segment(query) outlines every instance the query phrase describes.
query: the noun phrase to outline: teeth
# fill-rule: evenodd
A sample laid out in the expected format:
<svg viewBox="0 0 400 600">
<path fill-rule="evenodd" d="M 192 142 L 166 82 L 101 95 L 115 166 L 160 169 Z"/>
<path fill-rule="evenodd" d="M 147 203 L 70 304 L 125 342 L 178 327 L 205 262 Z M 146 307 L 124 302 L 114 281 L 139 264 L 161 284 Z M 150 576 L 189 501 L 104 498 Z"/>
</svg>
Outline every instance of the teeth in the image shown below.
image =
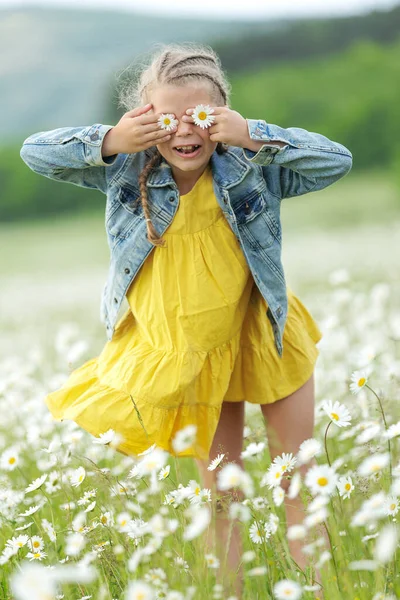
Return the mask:
<svg viewBox="0 0 400 600">
<path fill-rule="evenodd" d="M 177 150 L 181 150 L 185 151 L 192 152 L 196 149 L 197 145 L 194 145 L 190 146 L 176 147 Z"/>
</svg>

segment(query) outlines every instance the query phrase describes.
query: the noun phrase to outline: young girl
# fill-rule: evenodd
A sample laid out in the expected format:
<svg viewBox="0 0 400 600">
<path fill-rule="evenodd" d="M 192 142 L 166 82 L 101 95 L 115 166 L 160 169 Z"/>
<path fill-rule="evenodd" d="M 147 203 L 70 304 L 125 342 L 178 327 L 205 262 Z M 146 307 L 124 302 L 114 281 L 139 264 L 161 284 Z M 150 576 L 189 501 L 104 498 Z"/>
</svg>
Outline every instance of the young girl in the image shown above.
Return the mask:
<svg viewBox="0 0 400 600">
<path fill-rule="evenodd" d="M 285 129 L 262 120 L 247 119 L 230 107 L 230 87 L 216 53 L 208 46 L 172 43 L 157 50 L 138 75 L 121 93 L 122 105 L 128 110 L 115 126 L 98 124 L 85 127 L 68 127 L 31 135 L 24 142 L 20 155 L 30 168 L 44 176 L 99 190 L 106 194 L 105 226 L 111 255 L 110 268 L 102 299 L 101 313 L 108 339 L 101 353 L 75 370 L 63 386 L 46 397 L 48 407 L 56 420 L 72 419 L 96 437 L 112 428 L 120 437 L 119 451 L 135 456 L 155 444 L 176 456 L 195 456 L 204 486 L 217 492 L 215 470 L 208 470 L 209 461 L 224 453 L 222 464 L 233 461 L 243 467 L 242 452 L 245 401 L 260 405 L 266 424 L 271 459 L 283 452 L 295 454 L 303 440 L 313 436 L 314 410 L 314 371 L 321 332 L 307 309 L 286 285 L 281 259 L 280 203 L 283 199 L 322 189 L 344 176 L 351 169 L 352 155 L 344 146 L 316 133 L 293 127 Z M 228 565 L 236 569 L 242 554 L 239 529 L 233 528 L 230 546 L 227 541 L 226 504 L 218 504 L 217 536 L 222 548 L 228 546 Z M 300 498 L 286 502 L 287 526 L 301 522 L 304 514 Z M 298 541 L 289 543 L 292 556 L 302 568 L 306 562 Z M 176 432 L 194 424 L 192 439 L 184 445 Z M 123 298 L 130 306 L 115 327 Z M 237 578 L 236 593 L 241 594 L 241 577 Z M 242 497 L 237 490 L 230 497 Z"/>
</svg>

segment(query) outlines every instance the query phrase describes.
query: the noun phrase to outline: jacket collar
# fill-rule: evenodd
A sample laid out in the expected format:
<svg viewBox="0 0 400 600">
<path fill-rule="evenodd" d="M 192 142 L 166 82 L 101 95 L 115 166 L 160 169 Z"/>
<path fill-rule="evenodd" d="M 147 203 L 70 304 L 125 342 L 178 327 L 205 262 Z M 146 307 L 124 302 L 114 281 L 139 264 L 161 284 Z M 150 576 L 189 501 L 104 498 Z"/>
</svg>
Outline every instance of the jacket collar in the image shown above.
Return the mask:
<svg viewBox="0 0 400 600">
<path fill-rule="evenodd" d="M 215 150 L 210 159 L 213 176 L 218 185 L 222 188 L 228 189 L 235 186 L 242 181 L 251 169 L 246 160 L 241 158 L 240 153 L 242 149 L 230 146 L 228 151 L 222 154 L 218 154 Z M 176 185 L 170 166 L 163 158 L 158 168 L 152 170 L 147 180 L 147 186 L 152 187 L 159 187 L 171 185 Z"/>
</svg>

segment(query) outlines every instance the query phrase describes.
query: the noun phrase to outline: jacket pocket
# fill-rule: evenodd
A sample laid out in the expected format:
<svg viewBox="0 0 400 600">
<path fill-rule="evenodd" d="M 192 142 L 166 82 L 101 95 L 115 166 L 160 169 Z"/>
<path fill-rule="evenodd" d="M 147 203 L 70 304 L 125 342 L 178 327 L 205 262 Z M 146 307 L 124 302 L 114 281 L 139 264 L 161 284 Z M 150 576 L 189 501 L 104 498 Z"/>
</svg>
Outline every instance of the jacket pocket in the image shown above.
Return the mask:
<svg viewBox="0 0 400 600">
<path fill-rule="evenodd" d="M 281 241 L 281 227 L 278 218 L 274 215 L 274 211 L 269 205 L 266 191 L 256 191 L 246 198 L 236 210 L 236 217 L 238 226 L 244 237 L 253 249 L 268 248 L 273 245 L 274 241 Z"/>
<path fill-rule="evenodd" d="M 119 242 L 126 238 L 139 223 L 143 214 L 140 197 L 139 193 L 125 187 L 121 187 L 115 192 L 115 196 L 108 202 L 106 212 L 106 230 L 109 236 L 111 245 L 114 246 Z"/>
</svg>

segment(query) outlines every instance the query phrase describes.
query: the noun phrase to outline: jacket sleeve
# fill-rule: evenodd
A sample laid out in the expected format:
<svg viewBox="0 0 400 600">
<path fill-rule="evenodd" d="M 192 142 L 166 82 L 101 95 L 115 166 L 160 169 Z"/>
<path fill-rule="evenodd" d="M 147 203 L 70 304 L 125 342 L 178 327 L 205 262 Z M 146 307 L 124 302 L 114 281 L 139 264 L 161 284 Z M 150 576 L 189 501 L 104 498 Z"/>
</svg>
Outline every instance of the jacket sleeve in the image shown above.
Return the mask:
<svg viewBox="0 0 400 600">
<path fill-rule="evenodd" d="M 109 125 L 95 124 L 87 127 L 65 127 L 33 134 L 24 141 L 20 151 L 20 155 L 24 162 L 35 172 L 49 178 L 67 182 L 83 187 L 98 189 L 105 193 L 107 192 L 107 169 L 117 161 L 118 154 L 104 158 L 102 156 L 102 145 L 105 134 L 114 126 Z"/>
<path fill-rule="evenodd" d="M 285 129 L 261 120 L 247 119 L 249 134 L 252 140 L 267 142 L 257 152 L 244 148 L 243 153 L 246 159 L 262 166 L 263 174 L 268 186 L 273 194 L 281 198 L 297 196 L 308 192 L 320 190 L 330 185 L 348 173 L 352 166 L 352 154 L 346 147 L 329 139 L 321 134 L 310 132 L 301 128 L 293 127 Z M 274 144 L 275 140 L 286 144 L 282 147 Z"/>
</svg>

